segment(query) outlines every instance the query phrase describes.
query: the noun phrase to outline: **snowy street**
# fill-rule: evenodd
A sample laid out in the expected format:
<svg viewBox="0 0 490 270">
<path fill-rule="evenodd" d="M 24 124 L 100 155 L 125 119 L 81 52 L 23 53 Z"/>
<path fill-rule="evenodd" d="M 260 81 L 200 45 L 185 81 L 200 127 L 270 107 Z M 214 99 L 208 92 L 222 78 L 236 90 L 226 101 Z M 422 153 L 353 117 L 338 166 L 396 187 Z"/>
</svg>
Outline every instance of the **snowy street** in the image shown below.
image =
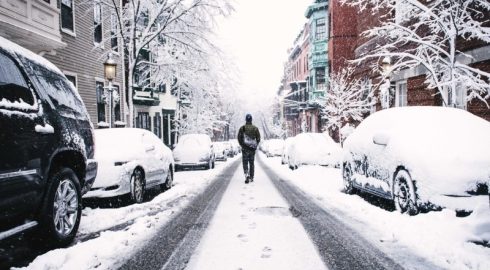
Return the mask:
<svg viewBox="0 0 490 270">
<path fill-rule="evenodd" d="M 490 250 L 464 240 L 472 230 L 468 218 L 456 218 L 448 210 L 411 217 L 394 212 L 381 203 L 369 202 L 369 198 L 356 195 L 347 195 L 341 192 L 341 179 L 339 169 L 311 166 L 306 166 L 292 172 L 276 158 L 268 158 L 260 152 L 256 160 L 256 180 L 248 185 L 244 183 L 240 156 L 219 164 L 215 170 L 177 172 L 174 187 L 142 204 L 117 207 L 85 208 L 81 227 L 76 242 L 71 247 L 50 251 L 46 253 L 22 245 L 14 251 L 17 260 L 12 265 L 24 264 L 30 269 L 235 269 L 488 269 Z M 373 215 L 381 218 L 372 219 Z"/>
</svg>

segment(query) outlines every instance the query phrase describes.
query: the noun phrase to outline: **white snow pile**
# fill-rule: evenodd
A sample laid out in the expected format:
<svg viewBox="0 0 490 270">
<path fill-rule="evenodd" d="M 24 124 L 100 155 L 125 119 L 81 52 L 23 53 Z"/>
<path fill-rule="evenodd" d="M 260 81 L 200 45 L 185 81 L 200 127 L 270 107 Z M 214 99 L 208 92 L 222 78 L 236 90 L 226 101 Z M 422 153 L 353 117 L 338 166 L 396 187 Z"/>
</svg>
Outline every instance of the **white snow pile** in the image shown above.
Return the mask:
<svg viewBox="0 0 490 270">
<path fill-rule="evenodd" d="M 298 187 L 312 198 L 327 211 L 351 226 L 364 237 L 407 269 L 422 269 L 421 259 L 432 265 L 432 269 L 440 267 L 444 269 L 490 269 L 490 248 L 475 244 L 470 241 L 481 242 L 490 241 L 490 208 L 488 204 L 482 205 L 467 217 L 457 217 L 454 210 L 446 209 L 412 216 L 395 211 L 391 212 L 365 200 L 361 195 L 348 195 L 342 192 L 343 188 L 343 183 L 340 169 L 322 167 L 318 166 L 304 166 L 291 172 L 285 165 L 280 165 L 280 158 L 266 158 L 260 154 L 261 160 L 284 180 Z M 411 253 L 421 258 L 413 258 L 409 255 Z"/>
<path fill-rule="evenodd" d="M 234 161 L 230 160 L 226 163 L 218 164 L 216 170 L 179 172 L 175 174 L 174 185 L 171 189 L 159 195 L 152 200 L 142 204 L 134 204 L 119 208 L 96 209 L 84 208 L 77 239 L 83 238 L 88 235 L 100 234 L 101 235 L 87 241 L 75 244 L 67 248 L 53 250 L 39 256 L 24 269 L 37 270 L 60 269 L 80 270 L 87 269 L 117 269 L 141 247 L 153 238 L 155 233 L 180 211 L 209 184 L 214 180 L 216 176 L 229 166 Z M 124 226 L 113 231 L 115 226 Z"/>
<path fill-rule="evenodd" d="M 465 192 L 474 190 L 479 183 L 484 184 L 490 181 L 490 123 L 463 110 L 453 108 L 435 107 L 403 107 L 383 110 L 376 113 L 365 119 L 347 139 L 344 144 L 344 148 L 347 160 L 351 159 L 351 154 L 366 156 L 370 166 L 384 169 L 377 174 L 382 176 L 385 171 L 392 176 L 399 165 L 408 170 L 417 187 L 417 194 L 422 201 L 430 201 L 435 200 L 443 204 L 441 195 L 469 195 Z M 372 142 L 376 139 L 383 141 L 387 145 L 379 145 Z"/>
<path fill-rule="evenodd" d="M 293 167 L 304 165 L 338 166 L 341 158 L 342 152 L 339 144 L 335 143 L 329 135 L 324 133 L 302 133 L 295 136 L 290 145 L 287 152 L 289 165 Z"/>
</svg>

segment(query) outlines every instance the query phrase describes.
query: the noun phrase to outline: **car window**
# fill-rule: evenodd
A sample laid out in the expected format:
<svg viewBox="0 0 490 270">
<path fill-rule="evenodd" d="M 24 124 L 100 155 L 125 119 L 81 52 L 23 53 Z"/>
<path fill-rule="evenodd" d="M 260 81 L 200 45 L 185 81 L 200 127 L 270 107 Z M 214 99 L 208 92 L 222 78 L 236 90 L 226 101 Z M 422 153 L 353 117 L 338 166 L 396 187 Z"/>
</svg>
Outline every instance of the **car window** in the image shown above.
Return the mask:
<svg viewBox="0 0 490 270">
<path fill-rule="evenodd" d="M 72 84 L 62 75 L 52 71 L 47 68 L 40 65 L 20 56 L 23 63 L 33 76 L 32 81 L 37 88 L 44 90 L 55 107 L 58 112 L 64 116 L 69 117 L 73 117 L 79 119 L 86 119 L 88 115 L 87 114 L 83 102 L 76 92 Z"/>
<path fill-rule="evenodd" d="M 13 108 L 30 109 L 35 103 L 35 99 L 33 93 L 29 88 L 26 81 L 17 65 L 16 64 L 13 59 L 4 54 L 5 53 L 0 52 L 0 104 L 2 107 Z"/>
</svg>

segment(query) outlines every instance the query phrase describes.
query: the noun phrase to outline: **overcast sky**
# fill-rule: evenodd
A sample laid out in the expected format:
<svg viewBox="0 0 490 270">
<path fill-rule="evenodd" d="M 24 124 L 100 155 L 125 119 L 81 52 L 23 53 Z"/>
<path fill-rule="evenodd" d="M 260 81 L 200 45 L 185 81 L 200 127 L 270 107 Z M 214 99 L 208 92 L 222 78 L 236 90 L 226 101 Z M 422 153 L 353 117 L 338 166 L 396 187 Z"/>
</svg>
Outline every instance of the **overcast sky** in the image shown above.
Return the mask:
<svg viewBox="0 0 490 270">
<path fill-rule="evenodd" d="M 297 35 L 306 21 L 304 14 L 308 5 L 314 1 L 312 0 L 235 0 L 235 11 L 231 16 L 220 23 L 217 34 L 221 40 L 223 50 L 237 66 L 237 75 L 241 82 L 238 87 L 240 96 L 245 97 L 252 103 L 264 104 L 260 101 L 268 100 L 277 92 L 283 72 L 283 65 L 287 58 L 287 49 L 291 47 Z"/>
</svg>

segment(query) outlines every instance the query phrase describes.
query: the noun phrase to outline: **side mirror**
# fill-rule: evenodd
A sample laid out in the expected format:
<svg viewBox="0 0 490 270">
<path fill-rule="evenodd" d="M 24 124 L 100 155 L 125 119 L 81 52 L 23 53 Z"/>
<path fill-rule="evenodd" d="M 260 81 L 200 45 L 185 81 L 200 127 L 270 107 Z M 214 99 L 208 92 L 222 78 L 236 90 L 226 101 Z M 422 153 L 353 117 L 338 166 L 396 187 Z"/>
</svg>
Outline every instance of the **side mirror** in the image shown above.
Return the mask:
<svg viewBox="0 0 490 270">
<path fill-rule="evenodd" d="M 389 140 L 389 136 L 385 133 L 379 132 L 381 133 L 376 133 L 373 137 L 373 143 L 379 145 L 386 146 L 388 144 Z"/>
<path fill-rule="evenodd" d="M 146 152 L 150 152 L 154 150 L 155 150 L 155 146 L 151 145 L 152 146 L 147 146 L 146 148 Z"/>
</svg>

